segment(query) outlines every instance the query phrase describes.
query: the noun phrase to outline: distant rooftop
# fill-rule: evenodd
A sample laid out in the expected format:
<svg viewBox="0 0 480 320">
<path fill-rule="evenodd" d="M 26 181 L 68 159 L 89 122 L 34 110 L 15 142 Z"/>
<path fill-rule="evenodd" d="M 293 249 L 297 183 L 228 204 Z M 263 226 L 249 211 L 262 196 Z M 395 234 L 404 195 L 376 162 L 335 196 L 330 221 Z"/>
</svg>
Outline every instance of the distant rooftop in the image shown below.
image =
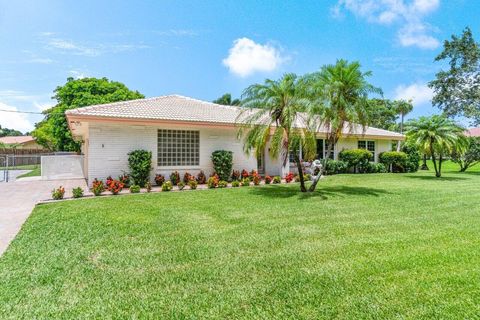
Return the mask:
<svg viewBox="0 0 480 320">
<path fill-rule="evenodd" d="M 476 137 L 480 137 L 480 127 L 476 127 L 478 128 L 472 128 L 465 131 L 465 135 L 467 136 Z"/>
<path fill-rule="evenodd" d="M 21 144 L 36 140 L 31 136 L 7 136 L 5 137 L 0 137 L 0 142 L 6 144 Z"/>
</svg>

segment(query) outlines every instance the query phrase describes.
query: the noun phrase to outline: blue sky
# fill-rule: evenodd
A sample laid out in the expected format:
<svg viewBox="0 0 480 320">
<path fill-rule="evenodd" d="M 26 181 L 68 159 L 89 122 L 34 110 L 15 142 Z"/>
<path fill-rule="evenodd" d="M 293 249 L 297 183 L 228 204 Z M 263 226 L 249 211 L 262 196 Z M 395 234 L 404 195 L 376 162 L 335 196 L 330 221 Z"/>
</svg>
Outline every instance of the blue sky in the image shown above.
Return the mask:
<svg viewBox="0 0 480 320">
<path fill-rule="evenodd" d="M 413 98 L 415 107 L 410 117 L 436 113 L 429 100 L 432 93 L 425 85 L 442 66 L 432 60 L 440 52 L 442 42 L 454 33 L 459 34 L 465 26 L 469 26 L 480 41 L 480 2 L 473 0 L 358 0 L 276 1 L 63 1 L 51 0 L 9 1 L 1 0 L 0 5 L 0 109 L 40 111 L 54 104 L 50 98 L 55 87 L 64 83 L 67 77 L 105 77 L 125 83 L 129 88 L 138 90 L 148 97 L 174 93 L 211 101 L 227 91 L 238 97 L 244 88 L 252 83 L 261 82 L 266 78 L 277 78 L 286 72 L 304 73 L 317 70 L 324 64 L 333 63 L 340 58 L 360 61 L 365 71 L 372 71 L 371 83 L 382 88 L 387 98 Z M 42 116 L 0 112 L 0 125 L 29 131 Z"/>
</svg>

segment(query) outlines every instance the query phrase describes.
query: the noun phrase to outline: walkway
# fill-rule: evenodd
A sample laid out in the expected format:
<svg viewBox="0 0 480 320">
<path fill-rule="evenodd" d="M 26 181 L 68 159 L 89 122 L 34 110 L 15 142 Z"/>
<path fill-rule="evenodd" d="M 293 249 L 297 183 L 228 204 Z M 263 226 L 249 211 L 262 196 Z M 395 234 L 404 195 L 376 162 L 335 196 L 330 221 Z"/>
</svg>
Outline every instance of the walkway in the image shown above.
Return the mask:
<svg viewBox="0 0 480 320">
<path fill-rule="evenodd" d="M 43 180 L 31 181 L 26 181 L 22 179 L 14 182 L 0 183 L 0 255 L 5 251 L 9 244 L 20 230 L 22 225 L 26 220 L 35 206 L 36 203 L 42 200 L 46 200 L 51 198 L 51 190 L 61 186 L 65 187 L 66 192 L 65 196 L 70 198 L 72 188 L 80 186 L 86 190 L 87 188 L 85 179 L 44 181 Z"/>
</svg>

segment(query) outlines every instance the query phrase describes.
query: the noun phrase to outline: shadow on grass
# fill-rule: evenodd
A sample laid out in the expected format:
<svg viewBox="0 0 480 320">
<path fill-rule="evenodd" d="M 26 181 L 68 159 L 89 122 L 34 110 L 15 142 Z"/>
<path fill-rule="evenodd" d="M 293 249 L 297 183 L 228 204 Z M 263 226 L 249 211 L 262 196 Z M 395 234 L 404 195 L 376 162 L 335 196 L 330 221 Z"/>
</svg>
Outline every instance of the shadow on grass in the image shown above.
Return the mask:
<svg viewBox="0 0 480 320">
<path fill-rule="evenodd" d="M 328 199 L 329 197 L 348 196 L 373 196 L 377 197 L 383 194 L 389 194 L 389 192 L 383 189 L 379 189 L 366 187 L 334 186 L 330 187 L 326 187 L 319 185 L 314 192 L 301 193 L 298 183 L 295 186 L 291 185 L 271 185 L 258 188 L 252 188 L 250 192 L 255 195 L 272 198 L 282 198 L 297 197 L 300 199 L 319 197 L 323 199 Z"/>
<path fill-rule="evenodd" d="M 466 180 L 469 179 L 465 177 L 461 177 L 455 176 L 456 177 L 448 176 L 443 176 L 439 178 L 438 178 L 433 174 L 431 175 L 407 175 L 406 177 L 408 178 L 422 180 L 441 181 L 453 181 Z M 454 174 L 463 174 L 461 173 L 453 173 Z M 452 174 L 450 171 L 449 174 Z"/>
</svg>

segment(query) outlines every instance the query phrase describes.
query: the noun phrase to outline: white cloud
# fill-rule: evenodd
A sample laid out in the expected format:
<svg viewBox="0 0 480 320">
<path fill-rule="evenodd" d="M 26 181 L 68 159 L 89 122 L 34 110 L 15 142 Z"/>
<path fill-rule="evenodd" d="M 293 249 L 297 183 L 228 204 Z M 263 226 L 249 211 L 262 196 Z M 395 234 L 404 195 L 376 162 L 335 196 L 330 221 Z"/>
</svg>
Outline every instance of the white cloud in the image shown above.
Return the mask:
<svg viewBox="0 0 480 320">
<path fill-rule="evenodd" d="M 339 17 L 342 13 L 342 9 L 349 11 L 359 17 L 366 19 L 368 22 L 386 25 L 391 25 L 395 23 L 402 26 L 397 32 L 397 39 L 400 45 L 407 47 L 414 46 L 424 49 L 436 49 L 441 43 L 429 33 L 436 30 L 423 20 L 427 15 L 437 10 L 440 4 L 440 0 L 343 0 L 339 0 L 332 10 L 333 15 Z"/>
<path fill-rule="evenodd" d="M 412 100 L 414 106 L 425 105 L 423 104 L 431 103 L 433 96 L 433 90 L 425 84 L 419 83 L 415 83 L 410 85 L 399 85 L 395 90 L 395 95 L 394 99 L 399 100 L 397 99 Z"/>
<path fill-rule="evenodd" d="M 76 79 L 82 79 L 87 77 L 87 74 L 85 72 L 78 70 L 69 70 L 68 72 L 70 76 Z"/>
<path fill-rule="evenodd" d="M 286 60 L 281 55 L 279 49 L 269 44 L 264 44 L 264 45 L 256 43 L 252 40 L 244 37 L 245 38 L 240 38 L 234 41 L 232 46 L 229 51 L 229 55 L 222 62 L 231 72 L 241 77 L 246 77 L 257 72 L 270 72 L 275 70 Z"/>
<path fill-rule="evenodd" d="M 0 125 L 7 128 L 19 130 L 23 132 L 31 131 L 34 127 L 32 123 L 28 119 L 26 114 L 11 112 L 0 111 Z M 0 102 L 0 109 L 4 110 L 15 111 L 19 110 L 15 107 L 11 106 L 4 103 Z"/>
</svg>

